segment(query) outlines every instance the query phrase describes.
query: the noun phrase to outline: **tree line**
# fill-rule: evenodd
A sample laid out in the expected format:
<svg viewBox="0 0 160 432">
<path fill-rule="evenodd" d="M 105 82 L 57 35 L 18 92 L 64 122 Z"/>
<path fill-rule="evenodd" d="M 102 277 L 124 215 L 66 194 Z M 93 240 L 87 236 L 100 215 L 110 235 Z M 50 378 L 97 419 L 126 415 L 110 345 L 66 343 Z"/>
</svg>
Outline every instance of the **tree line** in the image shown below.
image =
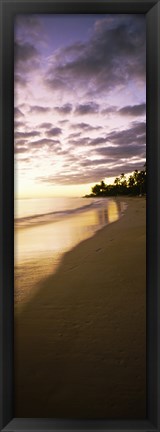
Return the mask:
<svg viewBox="0 0 160 432">
<path fill-rule="evenodd" d="M 103 197 L 107 196 L 128 195 L 142 195 L 146 194 L 146 165 L 145 163 L 144 168 L 142 171 L 135 170 L 133 174 L 130 175 L 128 179 L 127 179 L 125 174 L 123 173 L 118 177 L 116 177 L 113 184 L 108 184 L 107 186 L 103 180 L 99 183 L 94 185 L 92 188 L 92 192 L 90 195 L 86 195 L 86 197 Z"/>
</svg>

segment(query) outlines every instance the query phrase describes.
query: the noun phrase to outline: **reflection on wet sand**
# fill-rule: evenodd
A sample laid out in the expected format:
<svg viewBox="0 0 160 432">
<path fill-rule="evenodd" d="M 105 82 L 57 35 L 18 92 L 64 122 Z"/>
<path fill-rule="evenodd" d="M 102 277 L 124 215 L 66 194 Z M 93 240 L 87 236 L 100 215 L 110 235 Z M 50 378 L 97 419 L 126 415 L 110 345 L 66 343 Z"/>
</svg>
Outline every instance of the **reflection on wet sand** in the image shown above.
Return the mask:
<svg viewBox="0 0 160 432">
<path fill-rule="evenodd" d="M 126 198 L 128 208 L 118 222 L 109 224 L 86 241 L 82 242 L 62 256 L 58 270 L 53 275 L 54 252 L 50 250 L 47 256 L 24 262 L 18 266 L 15 273 L 19 284 L 15 306 L 14 337 L 14 349 L 15 417 L 44 417 L 85 419 L 84 418 L 144 419 L 146 415 L 146 316 L 145 308 L 146 300 L 146 255 L 145 200 L 138 198 Z M 66 224 L 70 229 L 68 237 L 75 231 L 81 239 L 82 227 L 86 229 L 86 219 L 91 218 L 87 226 L 98 224 L 100 226 L 116 219 L 124 207 L 112 201 L 108 208 L 103 200 L 103 209 L 81 215 L 81 228 L 77 218 L 67 219 Z M 53 235 L 56 231 L 50 223 L 51 245 L 54 240 Z M 34 285 L 36 277 L 40 280 Z M 60 241 L 64 244 L 61 234 Z"/>
<path fill-rule="evenodd" d="M 119 219 L 124 209 L 124 204 L 112 199 L 103 199 L 101 207 L 78 213 L 73 216 L 67 217 L 55 222 L 40 224 L 27 228 L 15 229 L 15 301 L 20 302 L 26 300 L 33 292 L 33 286 L 43 277 L 55 272 L 61 261 L 63 255 L 79 243 L 94 235 L 96 231 L 105 226 L 106 224 L 114 222 Z"/>
</svg>

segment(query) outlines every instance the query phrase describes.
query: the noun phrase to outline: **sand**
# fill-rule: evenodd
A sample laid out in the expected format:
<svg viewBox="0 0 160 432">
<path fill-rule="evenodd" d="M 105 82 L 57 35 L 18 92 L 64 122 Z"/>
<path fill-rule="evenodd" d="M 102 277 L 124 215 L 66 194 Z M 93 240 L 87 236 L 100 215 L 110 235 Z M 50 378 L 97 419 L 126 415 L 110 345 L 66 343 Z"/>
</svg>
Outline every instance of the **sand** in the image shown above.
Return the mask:
<svg viewBox="0 0 160 432">
<path fill-rule="evenodd" d="M 146 259 L 146 226 L 145 222 L 146 208 L 145 198 L 125 198 L 128 207 L 123 217 L 118 221 L 107 226 L 96 233 L 94 237 L 84 241 L 69 252 L 65 254 L 60 266 L 55 274 L 43 280 L 39 284 L 38 290 L 32 300 L 23 307 L 19 304 L 15 306 L 15 417 L 93 418 L 128 419 L 143 419 L 146 415 Z"/>
</svg>

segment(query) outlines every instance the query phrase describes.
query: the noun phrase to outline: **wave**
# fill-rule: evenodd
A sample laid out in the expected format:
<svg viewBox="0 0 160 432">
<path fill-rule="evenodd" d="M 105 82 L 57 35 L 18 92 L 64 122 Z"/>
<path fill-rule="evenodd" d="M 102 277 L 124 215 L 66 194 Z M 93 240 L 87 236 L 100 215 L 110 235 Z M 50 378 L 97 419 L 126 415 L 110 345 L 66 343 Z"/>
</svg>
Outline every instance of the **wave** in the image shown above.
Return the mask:
<svg viewBox="0 0 160 432">
<path fill-rule="evenodd" d="M 64 217 L 72 215 L 78 213 L 83 212 L 92 208 L 100 207 L 100 203 L 102 206 L 102 201 L 100 200 L 95 200 L 97 201 L 82 206 L 70 209 L 63 210 L 59 210 L 45 213 L 31 215 L 18 218 L 15 218 L 14 223 L 15 221 L 15 226 L 21 227 L 19 226 L 25 226 L 25 227 L 33 225 L 37 223 L 53 222 L 59 220 Z"/>
</svg>

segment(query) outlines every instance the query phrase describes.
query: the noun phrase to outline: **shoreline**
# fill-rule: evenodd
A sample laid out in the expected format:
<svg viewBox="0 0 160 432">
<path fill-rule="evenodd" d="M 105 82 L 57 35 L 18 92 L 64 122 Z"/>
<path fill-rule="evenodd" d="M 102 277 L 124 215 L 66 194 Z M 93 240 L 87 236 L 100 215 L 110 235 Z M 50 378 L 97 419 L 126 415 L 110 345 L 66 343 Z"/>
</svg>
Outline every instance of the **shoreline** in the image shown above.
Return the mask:
<svg viewBox="0 0 160 432">
<path fill-rule="evenodd" d="M 41 215 L 28 216 L 20 219 L 33 220 L 37 219 L 36 223 L 23 225 L 19 224 L 19 219 L 17 218 L 14 219 L 14 225 L 15 231 L 18 230 L 29 229 L 36 228 L 39 226 L 48 225 L 56 223 L 65 222 L 65 220 L 70 219 L 75 217 L 75 215 L 83 215 L 86 211 L 85 207 L 87 208 L 87 212 L 94 211 L 103 209 L 103 206 L 98 209 L 99 208 L 92 207 L 92 203 L 90 204 L 83 207 L 85 208 L 77 208 L 77 209 L 67 213 L 67 211 L 63 216 L 62 214 L 60 219 L 59 219 L 55 217 L 52 221 L 51 219 L 45 220 L 37 220 L 46 215 L 48 216 L 52 214 L 52 212 L 47 214 Z M 106 199 L 108 201 L 117 201 L 118 203 L 123 201 L 123 197 L 125 199 L 125 196 L 113 196 L 109 197 L 103 197 L 98 198 L 98 197 L 93 198 L 98 200 L 101 199 L 102 201 Z"/>
<path fill-rule="evenodd" d="M 15 282 L 15 289 L 14 293 L 15 303 L 31 301 L 31 297 L 34 296 L 38 289 L 38 285 L 44 277 L 54 274 L 58 269 L 65 254 L 69 252 L 82 243 L 95 235 L 99 231 L 112 223 L 117 222 L 124 214 L 127 205 L 122 198 L 118 199 L 114 199 L 110 198 L 105 205 L 84 212 L 80 212 L 75 215 L 69 215 L 64 219 L 58 220 L 55 226 L 56 220 L 43 223 L 39 223 L 35 226 L 29 226 L 29 237 L 25 227 L 15 228 L 15 264 L 14 268 Z M 39 245 L 39 239 L 45 247 L 41 251 L 37 246 L 35 250 L 36 240 Z M 56 241 L 56 248 L 54 251 L 55 243 Z M 59 241 L 57 243 L 56 236 Z"/>
<path fill-rule="evenodd" d="M 146 381 L 145 365 L 146 359 L 146 318 L 145 305 L 146 299 L 145 264 L 145 198 L 127 198 L 128 206 L 123 216 L 115 223 L 111 223 L 97 231 L 93 236 L 83 241 L 65 254 L 59 267 L 56 272 L 39 283 L 39 290 L 28 304 L 24 305 L 23 309 L 15 304 L 15 413 L 17 417 L 41 417 L 110 418 L 144 418 L 146 410 Z"/>
</svg>

